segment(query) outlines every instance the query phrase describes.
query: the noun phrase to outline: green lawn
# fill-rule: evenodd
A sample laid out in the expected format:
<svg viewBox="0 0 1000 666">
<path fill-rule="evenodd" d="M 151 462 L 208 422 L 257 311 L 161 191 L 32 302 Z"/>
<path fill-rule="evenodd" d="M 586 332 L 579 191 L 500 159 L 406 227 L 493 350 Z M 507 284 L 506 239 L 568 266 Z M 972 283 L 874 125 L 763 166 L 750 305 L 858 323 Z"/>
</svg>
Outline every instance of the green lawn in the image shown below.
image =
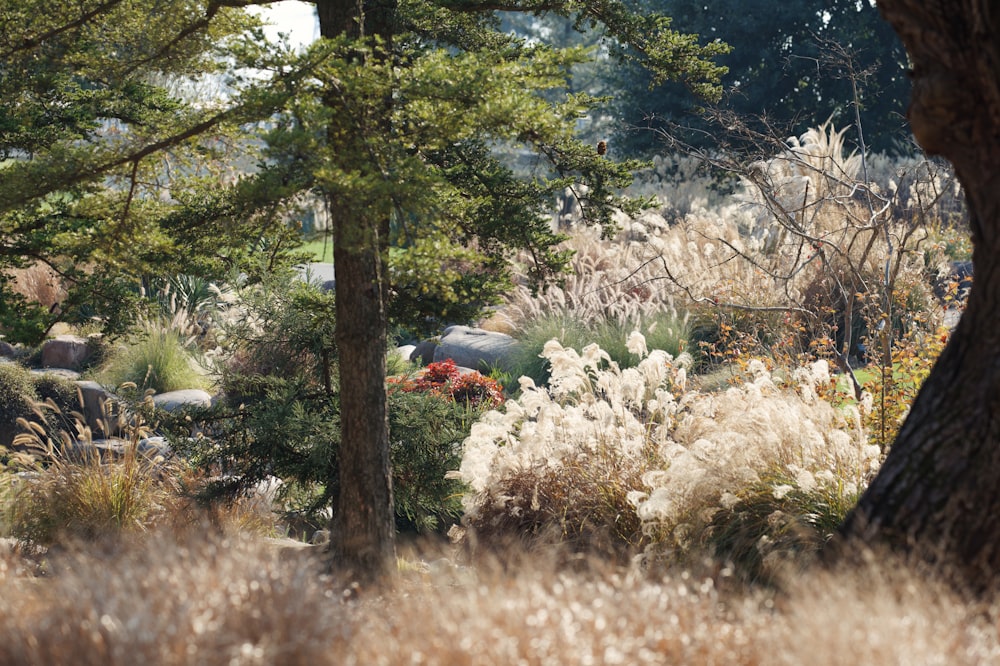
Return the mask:
<svg viewBox="0 0 1000 666">
<path fill-rule="evenodd" d="M 302 246 L 302 250 L 309 252 L 315 257 L 314 261 L 319 262 L 333 262 L 333 249 L 331 239 L 322 237 L 315 240 L 308 241 Z"/>
</svg>

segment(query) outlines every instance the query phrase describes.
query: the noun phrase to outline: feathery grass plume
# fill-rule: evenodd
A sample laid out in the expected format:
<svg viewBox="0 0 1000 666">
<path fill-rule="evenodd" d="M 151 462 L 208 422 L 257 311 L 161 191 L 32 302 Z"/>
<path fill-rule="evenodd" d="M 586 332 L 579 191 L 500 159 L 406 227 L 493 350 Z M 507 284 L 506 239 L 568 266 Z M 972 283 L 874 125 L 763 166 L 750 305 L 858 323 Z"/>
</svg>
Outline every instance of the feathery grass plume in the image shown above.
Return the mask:
<svg viewBox="0 0 1000 666">
<path fill-rule="evenodd" d="M 464 498 L 467 525 L 473 527 L 480 542 L 488 542 L 495 536 L 500 542 L 516 534 L 547 539 L 554 536 L 576 548 L 597 548 L 622 555 L 639 546 L 642 536 L 636 516 L 627 501 L 627 493 L 655 463 L 656 451 L 648 432 L 650 424 L 670 420 L 676 406 L 671 389 L 673 381 L 683 382 L 683 367 L 662 350 L 653 350 L 634 368 L 621 369 L 596 345 L 588 345 L 579 353 L 552 339 L 542 352 L 552 368 L 548 388 L 537 387 L 530 378 L 521 378 L 521 397 L 508 403 L 504 412 L 490 411 L 475 423 L 464 445 L 462 463 L 455 476 L 470 485 L 472 492 Z"/>
<path fill-rule="evenodd" d="M 732 183 L 723 183 L 721 188 L 718 175 L 699 157 L 673 153 L 656 155 L 652 159 L 652 167 L 637 172 L 633 182 L 625 191 L 636 196 L 653 197 L 659 202 L 658 211 L 668 220 L 680 219 L 697 210 L 713 210 L 722 205 Z"/>
<path fill-rule="evenodd" d="M 97 443 L 81 414 L 60 415 L 60 421 L 72 427 L 55 431 L 39 424 L 52 422 L 43 412 L 58 411 L 55 403 L 35 405 L 39 418 L 34 421 L 20 420 L 24 432 L 15 438 L 14 445 L 31 456 L 19 466 L 30 473 L 15 483 L 4 507 L 4 520 L 9 535 L 31 548 L 47 547 L 57 543 L 80 539 L 94 540 L 144 530 L 159 521 L 175 519 L 182 502 L 175 469 L 160 455 L 140 450 L 140 441 L 151 434 L 141 412 L 114 411 L 106 402 L 103 429 L 108 432 L 121 433 L 125 438 Z"/>
<path fill-rule="evenodd" d="M 832 507 L 827 513 L 842 516 L 878 466 L 881 451 L 867 444 L 860 413 L 854 406 L 835 407 L 825 398 L 831 381 L 825 360 L 795 371 L 789 385 L 781 385 L 759 361 L 749 364 L 750 376 L 743 385 L 719 393 L 703 394 L 687 389 L 685 362 L 656 349 L 649 352 L 635 368 L 622 369 L 594 344 L 578 352 L 552 340 L 542 353 L 553 368 L 547 389 L 523 377 L 521 396 L 507 403 L 504 411 L 489 412 L 475 425 L 464 445 L 462 463 L 455 475 L 467 483 L 472 492 L 464 498 L 465 522 L 482 541 L 501 540 L 512 533 L 561 537 L 575 547 L 586 547 L 585 536 L 604 534 L 619 554 L 645 548 L 649 560 L 683 558 L 699 553 L 721 527 L 711 522 L 716 513 L 764 492 L 775 494 L 789 480 L 807 497 L 799 502 L 805 512 L 821 504 Z M 824 538 L 836 523 L 831 520 L 806 522 Z M 629 342 L 638 350 L 645 343 L 636 332 Z"/>
<path fill-rule="evenodd" d="M 662 440 L 660 451 L 665 463 L 662 469 L 649 472 L 644 478 L 646 487 L 630 496 L 649 533 L 659 535 L 647 556 L 683 557 L 707 545 L 719 555 L 736 557 L 747 550 L 742 543 L 726 543 L 727 521 L 752 521 L 757 532 L 742 530 L 763 557 L 774 551 L 775 564 L 785 553 L 776 547 L 764 548 L 783 530 L 804 528 L 803 538 L 784 542 L 791 550 L 813 552 L 834 530 L 879 467 L 881 450 L 868 444 L 860 413 L 855 405 L 835 406 L 826 398 L 831 380 L 825 360 L 794 372 L 789 386 L 770 374 L 760 362 L 750 363 L 751 377 L 743 384 L 719 393 L 694 395 L 685 402 L 685 414 Z M 769 504 L 760 498 L 770 499 L 774 509 L 766 513 L 764 526 L 744 511 L 759 512 Z M 776 572 L 757 568 L 752 561 L 748 575 L 768 578 Z M 790 520 L 785 521 L 779 511 L 787 511 Z"/>
<path fill-rule="evenodd" d="M 593 230 L 581 229 L 565 242 L 562 248 L 572 252 L 570 271 L 559 283 L 540 292 L 532 289 L 525 277 L 516 278 L 516 286 L 503 305 L 501 312 L 515 332 L 523 329 L 542 316 L 570 316 L 586 327 L 592 327 L 608 321 L 617 322 L 624 326 L 653 319 L 660 313 L 670 313 L 681 319 L 685 317 L 675 305 L 673 288 L 666 284 L 656 266 L 650 264 L 648 255 L 641 254 L 636 244 L 625 244 L 602 238 Z"/>
</svg>

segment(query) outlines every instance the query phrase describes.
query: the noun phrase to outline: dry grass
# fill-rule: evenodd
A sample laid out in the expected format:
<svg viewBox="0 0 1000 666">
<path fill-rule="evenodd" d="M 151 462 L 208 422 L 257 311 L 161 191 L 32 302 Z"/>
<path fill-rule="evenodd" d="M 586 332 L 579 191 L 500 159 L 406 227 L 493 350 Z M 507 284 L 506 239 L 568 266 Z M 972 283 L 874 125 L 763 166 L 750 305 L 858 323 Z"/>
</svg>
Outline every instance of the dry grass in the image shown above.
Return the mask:
<svg viewBox="0 0 1000 666">
<path fill-rule="evenodd" d="M 845 149 L 845 132 L 826 124 L 789 140 L 785 151 L 743 169 L 743 183 L 734 195 L 707 205 L 684 205 L 683 215 L 664 203 L 671 224 L 651 216 L 626 222 L 618 238 L 607 241 L 584 229 L 576 231 L 564 248 L 575 252 L 571 274 L 562 286 L 537 295 L 524 285 L 513 292 L 492 322 L 516 334 L 543 316 L 569 315 L 586 324 L 605 319 L 633 323 L 649 319 L 653 313 L 687 309 L 702 322 L 708 312 L 734 326 L 750 342 L 769 350 L 778 340 L 794 355 L 812 353 L 811 342 L 822 341 L 848 357 L 859 353 L 858 342 L 874 347 L 870 330 L 884 318 L 893 323 L 895 334 L 917 325 L 910 315 L 920 314 L 932 331 L 942 313 L 932 294 L 931 275 L 947 270 L 947 258 L 927 233 L 934 222 L 958 217 L 951 207 L 952 187 L 930 165 L 890 164 L 878 159 L 866 173 L 859 155 Z"/>
<path fill-rule="evenodd" d="M 654 318 L 657 313 L 676 313 L 675 298 L 678 290 L 665 282 L 659 264 L 637 245 L 601 239 L 595 231 L 583 229 L 579 231 L 565 243 L 564 248 L 573 252 L 571 271 L 559 286 L 552 286 L 539 293 L 533 292 L 526 280 L 522 279 L 493 318 L 493 325 L 516 333 L 540 318 L 554 314 L 569 315 L 586 326 L 608 321 L 635 323 Z"/>
<path fill-rule="evenodd" d="M 142 544 L 64 556 L 53 562 L 51 576 L 38 580 L 18 573 L 11 558 L 0 560 L 0 662 L 11 666 L 46 664 L 359 664 L 507 665 L 512 664 L 740 664 L 809 665 L 870 664 L 989 664 L 1000 659 L 995 605 L 969 605 L 946 588 L 917 576 L 897 562 L 875 562 L 831 572 L 817 571 L 788 582 L 780 593 L 728 589 L 723 576 L 703 577 L 679 571 L 660 578 L 598 564 L 576 571 L 556 568 L 543 558 L 532 563 L 515 557 L 516 566 L 457 569 L 441 561 L 409 564 L 394 591 L 346 590 L 321 572 L 322 559 L 309 553 L 291 559 L 258 541 L 159 535 Z"/>
<path fill-rule="evenodd" d="M 37 263 L 26 268 L 16 269 L 9 269 L 8 274 L 12 277 L 14 291 L 22 295 L 30 301 L 35 302 L 46 308 L 50 308 L 62 302 L 68 295 L 61 277 L 45 264 Z"/>
<path fill-rule="evenodd" d="M 249 533 L 267 529 L 266 506 L 220 510 L 195 524 L 174 483 L 156 484 L 154 470 L 134 458 L 122 465 L 55 463 L 35 479 L 36 505 L 21 494 L 19 510 L 58 537 L 41 562 L 0 548 L 0 664 L 436 664 L 449 665 L 706 664 L 787 665 L 1000 663 L 999 606 L 993 598 L 972 602 L 896 559 L 868 555 L 829 571 L 785 555 L 793 549 L 777 538 L 765 544 L 780 515 L 815 516 L 824 505 L 834 526 L 878 465 L 878 452 L 867 446 L 857 413 L 824 403 L 822 380 L 801 370 L 780 381 L 761 366 L 728 390 L 705 394 L 686 389 L 683 372 L 660 376 L 668 364 L 659 358 L 637 370 L 564 372 L 550 388 L 565 393 L 561 402 L 529 390 L 509 406 L 525 413 L 508 424 L 498 412 L 476 425 L 497 455 L 481 457 L 480 531 L 469 539 L 498 537 L 472 564 L 457 565 L 455 551 L 415 554 L 402 563 L 394 589 L 358 589 L 330 576 L 320 549 L 282 548 Z M 520 288 L 498 316 L 515 333 L 542 315 L 562 313 L 583 321 L 645 321 L 687 299 L 765 307 L 810 304 L 809 291 L 821 288 L 809 240 L 829 249 L 828 276 L 835 259 L 861 276 L 880 271 L 889 255 L 866 224 L 868 213 L 838 187 L 855 179 L 857 164 L 844 155 L 840 135 L 828 131 L 791 143 L 789 155 L 763 167 L 802 234 L 769 235 L 775 224 L 737 206 L 709 212 L 695 203 L 674 209 L 685 217 L 672 226 L 607 242 L 583 233 L 572 239 L 577 273 L 539 298 Z M 705 558 L 705 552 L 728 538 L 731 552 L 746 545 L 763 561 L 774 552 L 768 588 L 752 586 L 732 563 Z M 628 561 L 655 539 L 686 557 L 660 557 L 654 548 Z M 173 327 L 185 330 L 197 319 L 183 319 L 176 299 L 170 301 Z M 63 528 L 95 509 L 85 530 Z M 903 277 L 920 272 L 908 256 L 898 270 Z M 817 549 L 832 527 L 811 531 Z"/>
<path fill-rule="evenodd" d="M 21 664 L 312 664 L 335 663 L 329 658 L 334 650 L 341 651 L 346 629 L 344 610 L 319 577 L 317 568 L 280 560 L 278 551 L 244 541 L 158 535 L 141 545 L 86 550 L 53 559 L 51 577 L 42 580 L 4 576 L 0 606 L 0 662 L 13 666 Z"/>
</svg>

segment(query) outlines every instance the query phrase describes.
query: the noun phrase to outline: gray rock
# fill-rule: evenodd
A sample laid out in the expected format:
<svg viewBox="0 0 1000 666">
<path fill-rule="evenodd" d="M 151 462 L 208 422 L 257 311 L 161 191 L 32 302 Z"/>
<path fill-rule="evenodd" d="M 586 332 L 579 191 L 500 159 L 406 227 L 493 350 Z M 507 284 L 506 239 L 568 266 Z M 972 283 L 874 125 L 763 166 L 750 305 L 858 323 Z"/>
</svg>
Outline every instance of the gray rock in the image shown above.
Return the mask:
<svg viewBox="0 0 1000 666">
<path fill-rule="evenodd" d="M 211 395 L 206 391 L 199 389 L 183 389 L 157 394 L 152 396 L 153 403 L 157 408 L 168 412 L 172 412 L 188 408 L 207 408 L 211 406 L 213 401 Z"/>
<path fill-rule="evenodd" d="M 94 439 L 89 441 L 83 440 L 73 441 L 60 446 L 60 453 L 65 459 L 75 462 L 82 463 L 97 460 L 104 462 L 120 459 L 124 454 L 126 446 L 126 441 L 119 439 Z"/>
<path fill-rule="evenodd" d="M 411 357 L 416 348 L 416 345 L 409 344 L 411 345 L 401 345 L 396 348 L 396 353 L 403 359 L 408 361 L 411 360 Z"/>
<path fill-rule="evenodd" d="M 151 458 L 161 457 L 166 458 L 172 457 L 173 451 L 165 437 L 155 436 L 141 439 L 138 443 L 138 449 L 139 453 Z"/>
<path fill-rule="evenodd" d="M 506 334 L 487 331 L 466 326 L 452 326 L 445 329 L 438 345 L 434 350 L 434 362 L 452 359 L 456 365 L 487 372 L 491 367 L 499 367 L 507 370 L 511 369 L 509 363 L 512 352 L 516 349 L 517 343 L 514 338 Z"/>
<path fill-rule="evenodd" d="M 427 365 L 435 360 L 435 351 L 440 342 L 438 338 L 434 338 L 422 341 L 416 345 L 414 349 L 409 356 L 409 360 L 419 363 L 422 365 Z"/>
<path fill-rule="evenodd" d="M 325 291 L 333 291 L 335 287 L 335 280 L 334 267 L 332 263 L 322 262 L 315 262 L 295 267 L 299 273 L 300 278 L 304 281 L 318 286 Z"/>
<path fill-rule="evenodd" d="M 104 426 L 110 411 L 114 410 L 114 405 L 106 404 L 110 401 L 115 401 L 115 397 L 100 384 L 94 381 L 82 380 L 75 382 L 82 398 L 84 416 L 88 425 L 95 436 L 107 436 Z"/>
<path fill-rule="evenodd" d="M 130 445 L 128 440 L 120 438 L 108 438 L 104 439 L 82 440 L 74 441 L 62 447 L 61 452 L 67 459 L 78 462 L 87 462 L 95 459 L 105 463 L 122 458 Z M 173 454 L 164 437 L 152 437 L 139 440 L 136 444 L 137 453 L 151 460 L 159 458 L 167 459 Z"/>
<path fill-rule="evenodd" d="M 48 375 L 57 377 L 69 381 L 74 381 L 78 380 L 80 376 L 80 372 L 60 367 L 51 367 L 49 368 L 41 368 L 31 369 L 30 372 L 35 375 Z"/>
<path fill-rule="evenodd" d="M 62 368 L 74 370 L 80 370 L 86 362 L 92 356 L 93 350 L 87 339 L 73 335 L 61 335 L 45 341 L 42 347 L 41 355 L 42 359 L 42 366 L 48 368 Z"/>
<path fill-rule="evenodd" d="M 12 359 L 16 357 L 17 351 L 15 347 L 6 341 L 0 340 L 0 358 Z"/>
</svg>

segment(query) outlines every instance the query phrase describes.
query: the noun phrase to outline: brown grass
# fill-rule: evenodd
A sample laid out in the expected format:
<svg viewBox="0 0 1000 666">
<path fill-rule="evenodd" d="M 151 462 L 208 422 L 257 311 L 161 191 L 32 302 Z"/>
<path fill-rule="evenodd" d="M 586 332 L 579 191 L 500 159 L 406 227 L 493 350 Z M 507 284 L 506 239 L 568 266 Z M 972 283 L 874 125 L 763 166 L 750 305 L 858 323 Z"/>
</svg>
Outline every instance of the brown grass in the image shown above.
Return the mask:
<svg viewBox="0 0 1000 666">
<path fill-rule="evenodd" d="M 37 263 L 27 268 L 17 269 L 9 269 L 8 274 L 12 277 L 14 291 L 21 294 L 30 301 L 36 302 L 46 308 L 50 308 L 64 300 L 67 294 L 65 287 L 59 275 L 46 265 L 41 263 Z"/>
<path fill-rule="evenodd" d="M 62 556 L 52 563 L 50 576 L 38 580 L 16 572 L 11 558 L 0 559 L 0 664 L 27 664 L 410 664 L 473 665 L 544 664 L 812 664 L 989 664 L 1000 659 L 995 604 L 971 605 L 932 580 L 922 579 L 897 562 L 875 560 L 834 571 L 812 571 L 787 582 L 782 592 L 728 590 L 723 572 L 710 579 L 679 571 L 660 578 L 597 563 L 579 572 L 556 567 L 546 560 L 515 559 L 517 566 L 460 568 L 446 562 L 410 563 L 393 591 L 349 590 L 321 572 L 323 559 L 314 550 L 292 559 L 257 540 L 158 536 L 141 544 Z"/>
</svg>

